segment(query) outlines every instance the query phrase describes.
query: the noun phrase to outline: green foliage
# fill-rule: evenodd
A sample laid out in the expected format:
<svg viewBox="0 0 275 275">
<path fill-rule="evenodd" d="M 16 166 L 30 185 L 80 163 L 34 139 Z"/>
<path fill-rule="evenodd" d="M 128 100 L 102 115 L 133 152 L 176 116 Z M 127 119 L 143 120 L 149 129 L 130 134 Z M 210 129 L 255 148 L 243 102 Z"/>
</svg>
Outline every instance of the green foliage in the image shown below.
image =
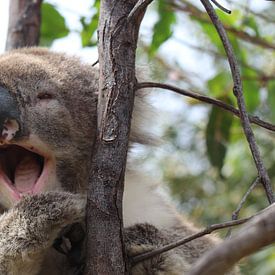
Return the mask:
<svg viewBox="0 0 275 275">
<path fill-rule="evenodd" d="M 160 46 L 172 36 L 173 32 L 173 27 L 176 22 L 176 16 L 174 12 L 172 11 L 168 1 L 164 0 L 160 0 L 157 2 L 157 6 L 158 16 L 159 16 L 158 20 L 154 26 L 153 31 L 153 36 L 149 51 L 150 56 L 152 56 L 156 53 Z"/>
<path fill-rule="evenodd" d="M 230 95 L 233 87 L 233 83 L 230 75 L 229 72 L 222 71 L 222 72 L 216 74 L 212 79 L 208 80 L 207 84 L 209 92 L 210 95 L 216 97 L 222 97 L 228 95 Z"/>
<path fill-rule="evenodd" d="M 197 221 L 209 224 L 230 219 L 231 215 L 257 174 L 253 160 L 239 120 L 230 114 L 213 106 L 206 114 L 202 122 L 186 118 L 191 117 L 198 105 L 205 105 L 188 99 L 189 107 L 183 107 L 186 108 L 171 121 L 172 125 L 164 129 L 169 145 L 166 152 L 157 156 L 163 177 L 169 185 L 172 195 L 179 201 L 183 211 L 188 213 Z M 216 10 L 219 17 L 227 29 L 228 34 L 240 66 L 245 101 L 248 112 L 271 122 L 275 124 L 275 78 L 265 79 L 264 75 L 275 76 L 275 68 L 274 63 L 275 53 L 258 44 L 257 41 L 266 41 L 274 44 L 274 25 L 271 24 L 275 6 L 271 4 L 272 9 L 253 13 L 248 10 L 239 8 L 243 4 L 235 2 L 238 9 L 233 9 L 231 15 L 226 14 L 219 10 Z M 154 37 L 157 36 L 161 42 L 156 44 L 154 50 L 149 50 L 149 57 L 159 54 L 159 48 L 163 41 L 172 40 L 173 36 L 170 27 L 177 28 L 183 28 L 186 33 L 191 22 L 192 27 L 187 36 L 187 41 L 191 36 L 198 41 L 190 43 L 202 51 L 201 56 L 208 55 L 213 62 L 213 74 L 211 78 L 199 85 L 188 77 L 188 68 L 181 64 L 175 63 L 169 66 L 164 67 L 163 71 L 167 70 L 167 76 L 176 67 L 178 72 L 182 66 L 182 77 L 174 84 L 180 86 L 187 87 L 213 97 L 221 99 L 230 104 L 236 106 L 236 99 L 232 91 L 233 83 L 223 45 L 214 27 L 207 16 L 192 0 L 179 0 L 178 5 L 183 9 L 176 7 L 171 15 L 176 15 L 179 19 L 183 14 L 189 18 L 181 25 L 182 21 L 168 22 L 162 21 L 162 25 L 159 29 L 153 28 Z M 275 274 L 274 255 L 275 247 L 270 247 L 245 260 L 242 267 L 242 273 L 251 275 L 262 274 Z M 273 134 L 258 127 L 253 128 L 272 182 L 275 180 L 275 150 Z M 249 197 L 241 212 L 240 216 L 249 216 L 268 205 L 262 187 L 258 186 Z M 162 64 L 170 64 L 170 56 L 162 56 L 162 62 L 155 65 L 159 70 Z M 166 28 L 166 35 L 164 40 L 159 33 Z M 193 61 L 200 66 L 204 66 L 199 59 Z M 161 15 L 157 7 L 156 11 L 161 19 Z M 199 141 L 205 141 L 204 145 Z M 185 146 L 181 145 L 186 142 Z"/>
<path fill-rule="evenodd" d="M 248 112 L 253 112 L 259 107 L 260 101 L 260 90 L 261 86 L 258 80 L 257 79 L 257 73 L 256 73 L 252 70 L 251 70 L 244 68 L 243 71 L 243 89 L 244 97 Z"/>
<path fill-rule="evenodd" d="M 209 117 L 209 119 L 206 130 L 206 138 L 207 154 L 212 165 L 217 168 L 221 175 L 221 170 L 223 166 L 227 150 L 227 145 L 229 141 L 230 137 L 230 132 L 233 119 L 231 115 L 217 107 L 212 107 Z"/>
<path fill-rule="evenodd" d="M 247 30 L 252 30 L 257 37 L 261 35 L 260 34 L 259 30 L 258 25 L 254 17 L 252 16 L 247 16 L 243 19 L 242 24 L 243 28 L 244 26 L 244 30 L 249 31 Z"/>
<path fill-rule="evenodd" d="M 267 100 L 269 108 L 270 115 L 269 116 L 272 123 L 275 123 L 275 80 L 272 80 L 271 82 L 270 80 L 267 86 L 268 96 L 268 100 Z"/>
<path fill-rule="evenodd" d="M 274 245 L 273 245 L 255 254 L 248 260 L 245 261 L 247 261 L 247 265 L 243 266 L 241 264 L 241 270 L 242 270 L 244 274 L 249 274 L 256 275 L 260 274 L 267 275 L 273 275 L 275 270 L 275 252 Z"/>
<path fill-rule="evenodd" d="M 206 16 L 202 18 L 192 17 L 192 18 L 195 22 L 199 24 L 199 25 L 203 31 L 203 32 L 211 42 L 218 50 L 221 54 L 224 54 L 224 48 L 222 43 L 213 24 L 206 20 Z M 229 26 L 233 26 L 237 25 L 239 20 L 240 20 L 240 15 L 237 11 L 233 13 L 229 16 L 218 10 L 217 12 L 219 16 L 219 17 L 223 23 Z M 231 35 L 231 42 L 234 49 L 237 53 L 239 52 L 239 48 L 238 43 L 235 37 Z"/>
<path fill-rule="evenodd" d="M 42 19 L 40 33 L 41 31 L 40 44 L 42 46 L 50 46 L 55 39 L 64 37 L 68 35 L 69 31 L 64 18 L 57 10 L 54 5 L 52 5 L 48 3 L 43 3 L 42 6 Z"/>
<path fill-rule="evenodd" d="M 100 0 L 96 0 L 94 3 L 93 7 L 95 11 L 95 12 L 92 17 L 88 18 L 82 17 L 80 18 L 80 22 L 82 26 L 81 36 L 82 46 L 85 47 L 91 47 L 96 45 L 98 43 L 97 42 L 93 37 L 97 29 L 99 17 Z"/>
</svg>

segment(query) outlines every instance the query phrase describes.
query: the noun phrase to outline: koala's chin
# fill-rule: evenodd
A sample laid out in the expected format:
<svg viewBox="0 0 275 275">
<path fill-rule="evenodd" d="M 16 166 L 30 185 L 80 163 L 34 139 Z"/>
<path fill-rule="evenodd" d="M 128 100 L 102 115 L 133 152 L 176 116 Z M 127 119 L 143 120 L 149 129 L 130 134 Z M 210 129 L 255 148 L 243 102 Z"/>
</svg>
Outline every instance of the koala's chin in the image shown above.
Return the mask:
<svg viewBox="0 0 275 275">
<path fill-rule="evenodd" d="M 0 204 L 6 208 L 10 208 L 18 202 L 22 197 L 39 194 L 43 193 L 47 191 L 56 190 L 60 190 L 60 185 L 56 177 L 56 168 L 54 156 L 49 149 L 39 138 L 34 135 L 30 135 L 30 137 L 22 142 L 8 142 L 1 138 L 0 145 Z"/>
</svg>

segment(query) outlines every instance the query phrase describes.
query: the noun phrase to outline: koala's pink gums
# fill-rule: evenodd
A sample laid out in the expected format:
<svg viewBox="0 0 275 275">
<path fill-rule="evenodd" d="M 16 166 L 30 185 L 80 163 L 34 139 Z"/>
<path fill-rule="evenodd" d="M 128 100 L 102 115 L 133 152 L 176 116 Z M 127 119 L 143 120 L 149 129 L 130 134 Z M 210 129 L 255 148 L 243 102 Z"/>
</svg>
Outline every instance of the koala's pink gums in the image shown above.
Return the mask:
<svg viewBox="0 0 275 275">
<path fill-rule="evenodd" d="M 38 154 L 16 145 L 9 145 L 0 148 L 0 180 L 1 184 L 5 186 L 15 200 L 20 199 L 21 195 L 30 194 L 34 194 L 39 193 L 43 178 L 42 177 L 43 171 L 45 167 L 45 159 Z"/>
</svg>

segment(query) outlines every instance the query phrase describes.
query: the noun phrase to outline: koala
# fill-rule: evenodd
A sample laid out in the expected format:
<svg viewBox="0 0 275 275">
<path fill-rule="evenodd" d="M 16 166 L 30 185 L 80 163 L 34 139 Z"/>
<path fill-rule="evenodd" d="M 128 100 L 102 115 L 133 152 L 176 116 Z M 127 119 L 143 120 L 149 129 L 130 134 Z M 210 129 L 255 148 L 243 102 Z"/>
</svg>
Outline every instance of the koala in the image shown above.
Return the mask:
<svg viewBox="0 0 275 275">
<path fill-rule="evenodd" d="M 82 62 L 78 58 L 59 53 L 55 53 L 43 48 L 23 48 L 0 55 L 0 203 L 1 207 L 0 226 L 0 274 L 16 275 L 57 274 L 82 274 L 85 266 L 85 228 L 84 223 L 88 174 L 96 132 L 98 81 L 98 70 Z M 194 233 L 198 230 L 187 220 L 178 214 L 170 204 L 162 197 L 153 181 L 142 174 L 142 172 L 128 167 L 125 178 L 125 192 L 123 202 L 123 216 L 125 228 L 125 245 L 129 256 L 148 251 Z M 133 266 L 131 270 L 132 275 L 146 274 L 150 275 L 185 274 L 202 254 L 219 241 L 218 238 L 205 236 Z M 145 134 L 140 126 L 140 117 L 144 103 L 142 97 L 137 94 L 133 117 L 133 125 L 130 137 L 131 142 L 143 142 Z"/>
</svg>

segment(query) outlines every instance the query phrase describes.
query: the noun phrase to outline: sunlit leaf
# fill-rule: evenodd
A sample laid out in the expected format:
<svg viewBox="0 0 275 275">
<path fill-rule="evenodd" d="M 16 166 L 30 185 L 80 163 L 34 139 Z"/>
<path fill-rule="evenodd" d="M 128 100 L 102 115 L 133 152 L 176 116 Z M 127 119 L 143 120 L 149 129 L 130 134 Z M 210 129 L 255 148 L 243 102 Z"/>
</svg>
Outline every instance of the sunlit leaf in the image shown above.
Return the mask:
<svg viewBox="0 0 275 275">
<path fill-rule="evenodd" d="M 217 33 L 215 28 L 212 24 L 204 22 L 204 21 L 197 20 L 197 21 L 200 25 L 204 33 L 216 48 L 222 53 L 224 53 L 224 49 L 221 41 Z"/>
<path fill-rule="evenodd" d="M 151 56 L 156 53 L 156 52 L 162 44 L 172 36 L 173 32 L 173 27 L 176 22 L 176 16 L 174 12 L 171 9 L 168 2 L 164 0 L 160 0 L 157 2 L 158 6 L 157 12 L 158 11 L 159 18 L 155 25 L 154 24 L 153 32 L 153 36 L 149 51 L 149 53 Z"/>
<path fill-rule="evenodd" d="M 242 24 L 243 26 L 253 31 L 257 37 L 258 36 L 260 35 L 258 26 L 256 21 L 254 17 L 252 16 L 247 16 L 243 19 Z"/>
<path fill-rule="evenodd" d="M 233 27 L 238 27 L 241 21 L 242 15 L 239 10 L 234 10 L 229 14 L 225 13 L 219 9 L 216 9 L 216 12 L 223 24 L 232 26 Z"/>
<path fill-rule="evenodd" d="M 41 13 L 42 11 L 42 19 L 40 33 L 41 33 L 40 38 L 40 45 L 45 46 L 50 46 L 55 39 L 61 38 L 67 36 L 69 32 L 69 29 L 67 28 L 65 20 L 63 16 L 56 10 L 55 6 L 48 3 L 43 3 Z"/>
<path fill-rule="evenodd" d="M 201 19 L 196 17 L 191 17 L 192 19 L 198 23 L 206 36 L 210 41 L 217 49 L 221 54 L 225 54 L 224 47 L 218 34 L 217 33 L 216 29 L 212 23 L 209 21 L 208 23 L 205 19 Z M 217 13 L 222 22 L 226 25 L 226 26 L 235 27 L 237 32 L 239 27 L 238 27 L 240 19 L 240 13 L 236 12 L 233 13 L 229 15 L 224 13 L 219 10 L 216 10 Z M 246 60 L 246 52 L 239 45 L 238 39 L 237 39 L 235 35 L 229 32 L 228 35 L 229 38 L 234 51 L 239 61 L 245 62 Z"/>
<path fill-rule="evenodd" d="M 82 26 L 81 36 L 82 46 L 84 47 L 95 46 L 97 43 L 97 41 L 93 41 L 93 39 L 92 39 L 97 29 L 98 25 L 99 16 L 100 0 L 96 0 L 94 3 L 93 7 L 95 10 L 95 12 L 91 18 L 87 18 L 83 17 L 80 18 L 80 22 Z"/>
<path fill-rule="evenodd" d="M 225 95 L 232 91 L 232 85 L 233 87 L 232 80 L 232 79 L 229 73 L 230 72 L 220 72 L 207 82 L 209 93 L 209 94 L 214 96 L 216 97 L 220 97 Z"/>
</svg>

